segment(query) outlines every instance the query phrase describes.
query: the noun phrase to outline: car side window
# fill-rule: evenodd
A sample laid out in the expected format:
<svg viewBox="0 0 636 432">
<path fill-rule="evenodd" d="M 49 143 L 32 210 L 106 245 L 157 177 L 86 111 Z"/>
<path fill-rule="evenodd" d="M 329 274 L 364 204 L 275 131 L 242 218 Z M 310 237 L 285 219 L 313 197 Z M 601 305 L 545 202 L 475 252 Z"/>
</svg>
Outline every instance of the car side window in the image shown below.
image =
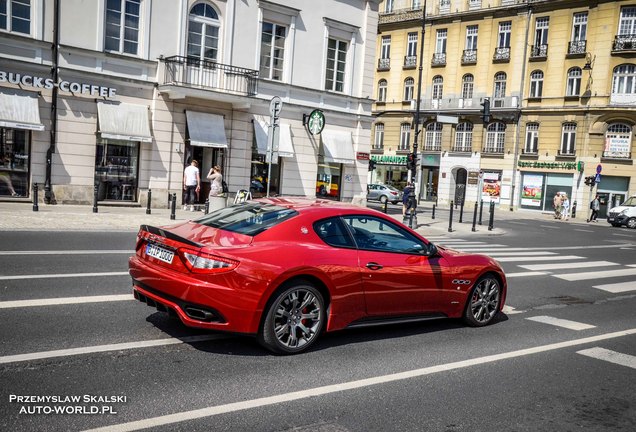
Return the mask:
<svg viewBox="0 0 636 432">
<path fill-rule="evenodd" d="M 315 222 L 313 226 L 314 230 L 321 239 L 330 246 L 339 247 L 347 247 L 354 248 L 355 246 L 348 231 L 339 218 L 331 218 Z"/>
<path fill-rule="evenodd" d="M 343 218 L 347 226 L 348 226 L 359 249 L 388 252 L 396 253 L 417 254 L 422 254 L 428 250 L 427 246 L 417 238 L 395 224 L 380 218 L 359 215 L 357 216 L 346 216 Z"/>
</svg>

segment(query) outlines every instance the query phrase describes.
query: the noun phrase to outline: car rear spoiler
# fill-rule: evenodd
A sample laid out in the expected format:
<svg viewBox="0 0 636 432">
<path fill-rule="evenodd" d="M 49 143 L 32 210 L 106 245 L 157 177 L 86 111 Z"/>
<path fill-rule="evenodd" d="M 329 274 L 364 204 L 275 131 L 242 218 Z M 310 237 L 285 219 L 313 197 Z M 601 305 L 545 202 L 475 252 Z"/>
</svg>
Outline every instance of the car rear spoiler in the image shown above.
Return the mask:
<svg viewBox="0 0 636 432">
<path fill-rule="evenodd" d="M 152 234 L 158 235 L 168 239 L 186 244 L 190 246 L 199 247 L 197 248 L 202 248 L 204 245 L 185 238 L 177 235 L 169 231 L 164 230 L 160 228 L 153 226 L 142 224 L 139 229 L 148 232 Z"/>
</svg>

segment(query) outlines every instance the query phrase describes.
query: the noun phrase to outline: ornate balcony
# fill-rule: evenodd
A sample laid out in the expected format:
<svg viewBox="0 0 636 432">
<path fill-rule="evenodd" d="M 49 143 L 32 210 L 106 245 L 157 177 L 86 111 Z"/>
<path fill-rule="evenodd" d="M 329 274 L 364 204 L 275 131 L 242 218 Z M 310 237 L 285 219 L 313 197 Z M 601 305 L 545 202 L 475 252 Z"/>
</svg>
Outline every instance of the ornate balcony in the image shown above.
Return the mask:
<svg viewBox="0 0 636 432">
<path fill-rule="evenodd" d="M 496 63 L 502 63 L 509 62 L 510 60 L 510 47 L 496 47 L 495 50 L 493 57 L 493 62 Z"/>
<path fill-rule="evenodd" d="M 486 144 L 483 148 L 483 153 L 490 154 L 503 154 L 504 152 L 504 146 L 502 143 L 501 145 L 495 144 Z"/>
<path fill-rule="evenodd" d="M 530 60 L 543 60 L 547 59 L 548 50 L 548 46 L 549 45 L 546 44 L 542 45 L 533 45 L 531 48 L 530 56 Z"/>
<path fill-rule="evenodd" d="M 382 58 L 378 59 L 378 65 L 377 70 L 380 71 L 385 71 L 390 69 L 390 58 Z"/>
<path fill-rule="evenodd" d="M 445 66 L 446 64 L 446 53 L 434 53 L 432 59 L 431 65 L 432 67 L 441 66 Z"/>
<path fill-rule="evenodd" d="M 617 52 L 636 52 L 636 34 L 630 34 L 628 35 L 616 35 L 615 38 L 612 49 L 612 52 L 616 53 Z"/>
<path fill-rule="evenodd" d="M 461 62 L 463 65 L 476 64 L 477 62 L 477 50 L 464 50 L 463 53 L 462 57 Z"/>
<path fill-rule="evenodd" d="M 568 45 L 568 49 L 567 56 L 571 57 L 578 56 L 585 56 L 587 47 L 586 40 L 581 40 L 577 41 L 570 41 Z"/>
<path fill-rule="evenodd" d="M 422 150 L 424 152 L 437 152 L 441 151 L 441 144 L 437 143 L 425 143 Z"/>
<path fill-rule="evenodd" d="M 409 21 L 421 20 L 423 16 L 423 2 L 418 3 L 411 0 L 394 0 L 393 10 L 387 11 L 379 11 L 379 25 Z"/>
<path fill-rule="evenodd" d="M 404 59 L 404 64 L 403 68 L 406 69 L 411 69 L 416 67 L 417 63 L 417 57 L 415 56 L 405 56 Z"/>
</svg>

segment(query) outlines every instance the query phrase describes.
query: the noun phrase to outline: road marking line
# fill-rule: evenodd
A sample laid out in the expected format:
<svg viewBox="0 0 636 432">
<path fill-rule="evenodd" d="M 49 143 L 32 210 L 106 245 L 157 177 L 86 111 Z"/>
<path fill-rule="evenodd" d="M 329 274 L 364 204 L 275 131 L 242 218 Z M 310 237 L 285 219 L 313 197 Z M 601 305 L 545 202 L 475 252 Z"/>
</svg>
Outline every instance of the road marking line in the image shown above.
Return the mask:
<svg viewBox="0 0 636 432">
<path fill-rule="evenodd" d="M 129 275 L 129 272 L 106 272 L 102 273 L 78 273 L 56 274 L 27 275 L 5 276 L 0 276 L 0 280 L 13 280 L 36 279 L 63 278 L 84 277 L 90 277 L 113 276 L 118 276 Z"/>
<path fill-rule="evenodd" d="M 517 273 L 508 273 L 506 274 L 506 278 L 523 277 L 535 276 L 544 275 L 550 274 L 550 272 L 519 272 Z"/>
<path fill-rule="evenodd" d="M 523 310 L 518 310 L 515 308 L 511 306 L 505 305 L 503 309 L 503 313 L 507 315 L 511 315 L 524 313 L 527 311 Z"/>
<path fill-rule="evenodd" d="M 519 267 L 535 271 L 545 270 L 568 269 L 578 268 L 595 267 L 604 267 L 620 265 L 617 263 L 605 261 L 585 261 L 583 262 L 563 263 L 549 264 L 527 265 L 519 265 Z"/>
<path fill-rule="evenodd" d="M 618 293 L 632 291 L 636 290 L 636 281 L 630 281 L 628 282 L 617 283 L 611 284 L 596 285 L 592 287 L 613 293 Z"/>
<path fill-rule="evenodd" d="M 628 237 L 632 237 L 631 235 L 621 234 L 611 234 L 614 236 Z"/>
<path fill-rule="evenodd" d="M 574 229 L 574 231 L 585 232 L 595 232 L 592 230 L 578 229 Z"/>
<path fill-rule="evenodd" d="M 628 247 L 632 247 L 636 246 L 636 244 L 626 243 L 620 243 L 622 244 L 600 245 L 588 245 L 576 246 L 564 247 L 560 246 L 552 247 L 522 247 L 498 249 L 504 251 L 546 251 L 553 250 L 558 252 L 562 252 L 565 250 L 574 250 L 579 251 L 582 249 L 609 249 L 607 248 L 618 249 Z M 472 251 L 472 249 L 467 249 L 464 251 Z"/>
<path fill-rule="evenodd" d="M 123 295 L 106 295 L 94 296 L 72 297 L 27 300 L 7 301 L 0 302 L 0 309 L 31 307 L 57 305 L 80 304 L 88 303 L 109 302 L 134 300 L 133 294 L 125 294 Z"/>
<path fill-rule="evenodd" d="M 37 251 L 0 251 L 0 256 L 15 255 L 80 255 L 101 254 L 135 254 L 134 250 L 50 250 L 48 251 L 41 250 Z"/>
<path fill-rule="evenodd" d="M 556 261 L 578 259 L 582 259 L 585 257 L 566 255 L 562 256 L 527 256 L 511 257 L 507 257 L 497 258 L 497 261 L 502 262 L 508 262 L 531 261 Z"/>
<path fill-rule="evenodd" d="M 181 338 L 171 338 L 123 343 L 64 349 L 6 356 L 0 357 L 0 364 L 12 363 L 58 357 L 62 357 L 86 354 L 114 351 L 152 347 L 159 346 L 172 345 L 184 343 L 192 343 L 224 338 L 228 336 L 216 335 L 200 335 L 196 336 L 189 336 Z"/>
<path fill-rule="evenodd" d="M 542 323 L 556 326 L 578 331 L 590 329 L 597 327 L 595 326 L 586 324 L 568 320 L 547 316 L 537 316 L 525 318 L 528 320 L 534 321 Z"/>
<path fill-rule="evenodd" d="M 526 225 L 526 223 L 520 222 L 510 221 L 507 223 L 513 224 Z"/>
<path fill-rule="evenodd" d="M 357 389 L 435 374 L 510 359 L 572 347 L 636 334 L 636 328 L 605 334 L 503 353 L 397 373 L 318 387 L 272 396 L 208 407 L 189 411 L 185 411 L 131 422 L 109 425 L 84 432 L 122 432 L 169 425 L 185 421 L 208 417 L 299 400 Z"/>
<path fill-rule="evenodd" d="M 636 269 L 620 269 L 622 270 L 599 271 L 578 273 L 564 274 L 555 274 L 554 276 L 561 279 L 569 281 L 577 281 L 593 279 L 599 279 L 612 277 L 636 275 Z"/>
<path fill-rule="evenodd" d="M 520 248 L 496 248 L 491 252 L 510 252 L 514 251 L 516 252 L 532 250 L 532 248 L 524 248 L 518 247 Z M 470 252 L 483 253 L 489 251 L 488 246 L 483 248 L 455 248 L 458 250 L 465 252 Z M 533 251 L 544 251 L 542 248 L 538 248 Z"/>
<path fill-rule="evenodd" d="M 560 229 L 560 227 L 556 226 L 550 226 L 544 225 L 540 225 L 540 227 L 551 229 Z"/>
<path fill-rule="evenodd" d="M 543 252 L 537 251 L 535 252 L 519 251 L 517 252 L 493 252 L 488 254 L 488 256 L 494 257 L 515 256 L 537 256 L 552 255 L 556 255 L 556 252 Z"/>
<path fill-rule="evenodd" d="M 629 367 L 636 370 L 636 356 L 629 355 L 598 347 L 594 347 L 586 350 L 577 351 L 577 355 L 578 354 L 605 361 L 619 365 Z"/>
</svg>

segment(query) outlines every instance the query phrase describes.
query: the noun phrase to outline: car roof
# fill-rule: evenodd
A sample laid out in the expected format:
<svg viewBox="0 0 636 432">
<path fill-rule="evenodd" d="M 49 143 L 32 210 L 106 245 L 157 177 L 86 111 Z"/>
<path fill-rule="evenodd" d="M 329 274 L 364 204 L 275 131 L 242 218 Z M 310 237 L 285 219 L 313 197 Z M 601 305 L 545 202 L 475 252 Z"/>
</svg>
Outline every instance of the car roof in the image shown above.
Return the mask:
<svg viewBox="0 0 636 432">
<path fill-rule="evenodd" d="M 375 210 L 349 203 L 320 199 L 289 197 L 272 197 L 268 198 L 260 198 L 253 201 L 281 206 L 295 210 L 302 214 L 306 214 L 316 212 L 324 213 L 325 217 L 329 214 L 354 213 L 373 214 L 383 214 Z"/>
</svg>

